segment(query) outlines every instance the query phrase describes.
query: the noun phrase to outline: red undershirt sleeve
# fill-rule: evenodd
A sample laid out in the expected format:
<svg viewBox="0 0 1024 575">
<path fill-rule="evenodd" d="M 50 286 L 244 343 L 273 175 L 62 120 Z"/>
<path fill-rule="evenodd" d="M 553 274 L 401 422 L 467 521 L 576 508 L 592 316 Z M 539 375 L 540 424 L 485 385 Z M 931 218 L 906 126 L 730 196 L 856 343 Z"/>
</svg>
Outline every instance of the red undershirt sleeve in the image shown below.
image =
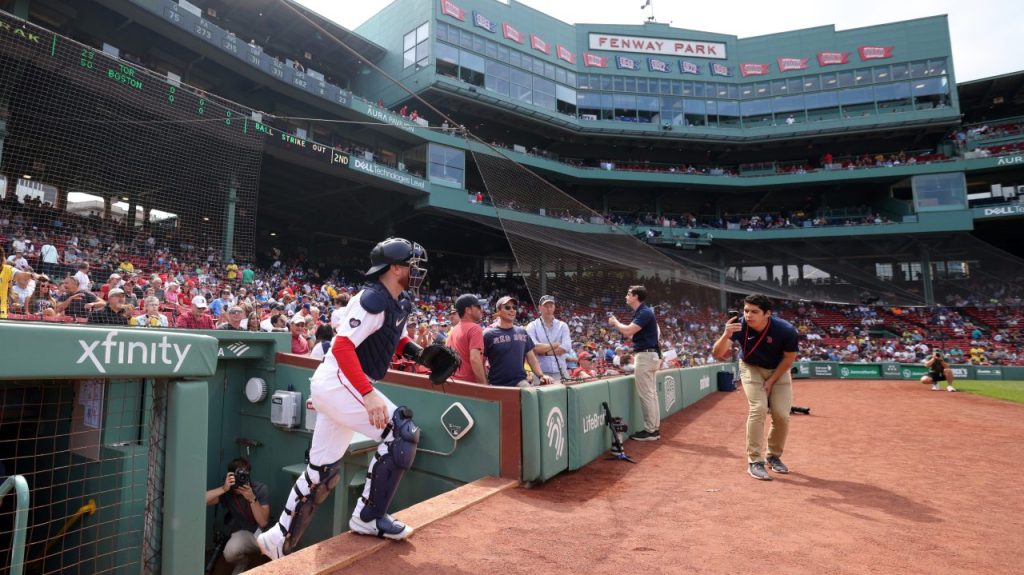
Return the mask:
<svg viewBox="0 0 1024 575">
<path fill-rule="evenodd" d="M 331 347 L 331 352 L 334 356 L 342 372 L 360 394 L 364 396 L 370 393 L 374 388 L 364 374 L 353 344 L 347 337 L 342 336 L 338 336 Z"/>
<path fill-rule="evenodd" d="M 398 355 L 402 355 L 404 351 L 406 344 L 411 341 L 408 336 L 403 335 L 399 341 L 397 347 L 396 352 Z"/>
</svg>

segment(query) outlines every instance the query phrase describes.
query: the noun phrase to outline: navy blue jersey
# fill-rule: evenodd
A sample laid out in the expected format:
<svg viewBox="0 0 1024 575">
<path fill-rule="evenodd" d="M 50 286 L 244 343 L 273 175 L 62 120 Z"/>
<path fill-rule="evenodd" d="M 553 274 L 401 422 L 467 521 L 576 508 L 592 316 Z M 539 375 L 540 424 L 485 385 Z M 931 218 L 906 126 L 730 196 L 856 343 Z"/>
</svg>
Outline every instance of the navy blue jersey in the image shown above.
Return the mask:
<svg viewBox="0 0 1024 575">
<path fill-rule="evenodd" d="M 350 304 L 346 317 L 339 328 L 338 334 L 347 336 L 356 347 L 356 353 L 363 371 L 370 379 L 379 380 L 386 374 L 400 339 L 405 333 L 405 325 L 413 306 L 408 294 L 403 292 L 396 301 L 381 283 L 375 281 L 360 292 L 357 305 Z M 358 330 L 362 322 L 368 322 L 369 316 L 380 314 L 379 327 L 362 338 L 349 333 Z"/>
<path fill-rule="evenodd" d="M 642 303 L 635 311 L 631 323 L 638 325 L 641 329 L 633 335 L 632 342 L 634 351 L 638 351 L 659 348 L 657 323 L 654 312 L 651 307 L 646 304 Z"/>
<path fill-rule="evenodd" d="M 521 381 L 526 380 L 524 365 L 526 354 L 534 348 L 535 344 L 524 328 L 516 326 L 506 329 L 498 327 L 490 327 L 483 331 L 484 349 L 484 354 L 490 366 L 488 374 L 488 383 L 497 386 L 515 386 Z"/>
<path fill-rule="evenodd" d="M 790 323 L 777 317 L 770 317 L 768 326 L 763 332 L 759 332 L 749 327 L 745 321 L 741 322 L 742 328 L 731 336 L 731 340 L 739 343 L 741 348 L 740 359 L 749 364 L 769 369 L 775 369 L 782 361 L 784 352 L 798 352 L 798 334 L 796 330 Z"/>
</svg>

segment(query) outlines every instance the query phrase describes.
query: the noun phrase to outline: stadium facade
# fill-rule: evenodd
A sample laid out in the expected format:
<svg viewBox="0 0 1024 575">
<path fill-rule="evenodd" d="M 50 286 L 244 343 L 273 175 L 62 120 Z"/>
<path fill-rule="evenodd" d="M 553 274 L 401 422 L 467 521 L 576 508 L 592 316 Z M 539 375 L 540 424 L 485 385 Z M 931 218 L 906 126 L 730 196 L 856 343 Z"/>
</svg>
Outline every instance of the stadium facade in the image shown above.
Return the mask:
<svg viewBox="0 0 1024 575">
<path fill-rule="evenodd" d="M 232 218 L 257 216 L 254 230 L 226 217 L 228 200 L 184 207 L 157 193 L 147 196 L 145 209 L 181 213 L 180 226 L 209 226 L 225 256 L 260 257 L 295 244 L 317 261 L 339 258 L 339 243 L 362 253 L 367 242 L 397 231 L 430 236 L 436 251 L 481 274 L 513 270 L 505 230 L 490 201 L 502 191 L 480 171 L 481 154 L 524 166 L 593 212 L 532 222 L 540 228 L 602 234 L 610 220 L 687 266 L 720 270 L 720 283 L 797 298 L 924 304 L 984 300 L 988 290 L 1008 280 L 1004 270 L 1019 263 L 1011 232 L 1024 211 L 1016 200 L 1024 166 L 1014 134 L 992 137 L 981 128 L 1020 113 L 1020 75 L 972 82 L 968 103 L 957 89 L 947 21 L 944 15 L 843 31 L 827 26 L 749 38 L 677 28 L 651 21 L 637 25 L 569 24 L 511 0 L 397 0 L 352 32 L 293 3 L 272 1 L 97 0 L 69 6 L 54 1 L 10 1 L 3 7 L 29 22 L 81 40 L 101 57 L 137 66 L 235 105 L 263 138 L 257 199 Z M 3 173 L 9 183 L 38 165 L 55 165 L 38 153 L 64 154 L 59 142 L 27 154 L 5 153 Z M 9 151 L 21 149 L 13 120 L 5 133 Z M 66 194 L 75 184 L 51 177 L 48 183 Z M 217 184 L 217 194 L 231 195 L 236 178 Z M 237 230 L 250 230 L 253 242 L 238 242 Z M 109 201 L 121 192 L 96 190 Z M 545 214 L 544 204 L 526 209 Z"/>
</svg>

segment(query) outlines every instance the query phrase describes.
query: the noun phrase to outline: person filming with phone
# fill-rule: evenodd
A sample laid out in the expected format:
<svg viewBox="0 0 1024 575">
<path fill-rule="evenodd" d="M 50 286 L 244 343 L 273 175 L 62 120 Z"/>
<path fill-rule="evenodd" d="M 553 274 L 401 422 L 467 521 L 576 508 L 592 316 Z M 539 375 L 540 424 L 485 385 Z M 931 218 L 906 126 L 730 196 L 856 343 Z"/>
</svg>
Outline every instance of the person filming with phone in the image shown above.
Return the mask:
<svg viewBox="0 0 1024 575">
<path fill-rule="evenodd" d="M 798 332 L 789 322 L 772 316 L 770 299 L 760 294 L 751 294 L 744 298 L 742 316 L 736 311 L 724 326 L 723 333 L 715 343 L 712 352 L 716 360 L 725 361 L 732 357 L 734 341 L 740 346 L 739 370 L 743 388 L 748 400 L 749 409 L 746 430 L 746 448 L 749 474 L 757 480 L 771 480 L 765 464 L 774 472 L 784 474 L 790 472 L 781 459 L 787 439 L 793 394 L 790 370 L 798 353 Z M 764 420 L 770 410 L 772 422 L 768 437 L 767 457 L 763 456 Z"/>
<path fill-rule="evenodd" d="M 239 457 L 230 462 L 223 484 L 206 492 L 206 505 L 210 506 L 219 504 L 224 511 L 224 523 L 230 532 L 230 536 L 223 549 L 224 559 L 233 566 L 232 574 L 238 574 L 246 570 L 252 560 L 259 556 L 260 551 L 255 537 L 268 525 L 270 515 L 269 498 L 269 491 L 266 485 L 251 478 L 251 465 L 246 458 Z"/>
</svg>

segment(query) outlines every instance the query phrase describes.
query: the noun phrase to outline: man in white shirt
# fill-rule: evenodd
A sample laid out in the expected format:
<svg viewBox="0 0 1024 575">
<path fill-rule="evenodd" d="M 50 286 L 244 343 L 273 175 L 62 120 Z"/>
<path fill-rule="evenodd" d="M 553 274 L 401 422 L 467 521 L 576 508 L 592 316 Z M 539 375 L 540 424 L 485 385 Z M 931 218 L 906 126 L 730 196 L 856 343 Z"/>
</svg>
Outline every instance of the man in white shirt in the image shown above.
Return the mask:
<svg viewBox="0 0 1024 575">
<path fill-rule="evenodd" d="M 19 250 L 15 253 L 17 254 L 8 257 L 8 263 L 18 270 L 23 271 L 32 271 L 24 255 L 23 251 Z"/>
<path fill-rule="evenodd" d="M 280 303 L 275 303 L 271 308 L 271 313 L 260 324 L 260 330 L 264 332 L 273 332 L 275 329 L 273 324 L 276 317 L 281 315 L 284 311 L 284 305 Z M 281 329 L 276 331 L 282 331 Z"/>
<path fill-rule="evenodd" d="M 46 241 L 42 246 L 40 250 L 40 272 L 46 275 L 54 275 L 57 270 L 57 266 L 59 262 L 59 256 L 57 248 L 49 241 Z"/>
<path fill-rule="evenodd" d="M 83 262 L 78 265 L 78 270 L 74 276 L 74 278 L 78 281 L 79 287 L 79 291 L 84 291 L 91 292 L 92 284 L 88 275 L 89 267 L 88 262 Z"/>
<path fill-rule="evenodd" d="M 539 301 L 539 308 L 541 316 L 529 323 L 526 327 L 526 331 L 535 344 L 533 351 L 538 359 L 544 375 L 549 376 L 555 383 L 568 378 L 568 373 L 565 363 L 565 354 L 571 353 L 572 347 L 568 325 L 554 317 L 556 301 L 554 297 L 549 295 L 543 295 Z"/>
</svg>

